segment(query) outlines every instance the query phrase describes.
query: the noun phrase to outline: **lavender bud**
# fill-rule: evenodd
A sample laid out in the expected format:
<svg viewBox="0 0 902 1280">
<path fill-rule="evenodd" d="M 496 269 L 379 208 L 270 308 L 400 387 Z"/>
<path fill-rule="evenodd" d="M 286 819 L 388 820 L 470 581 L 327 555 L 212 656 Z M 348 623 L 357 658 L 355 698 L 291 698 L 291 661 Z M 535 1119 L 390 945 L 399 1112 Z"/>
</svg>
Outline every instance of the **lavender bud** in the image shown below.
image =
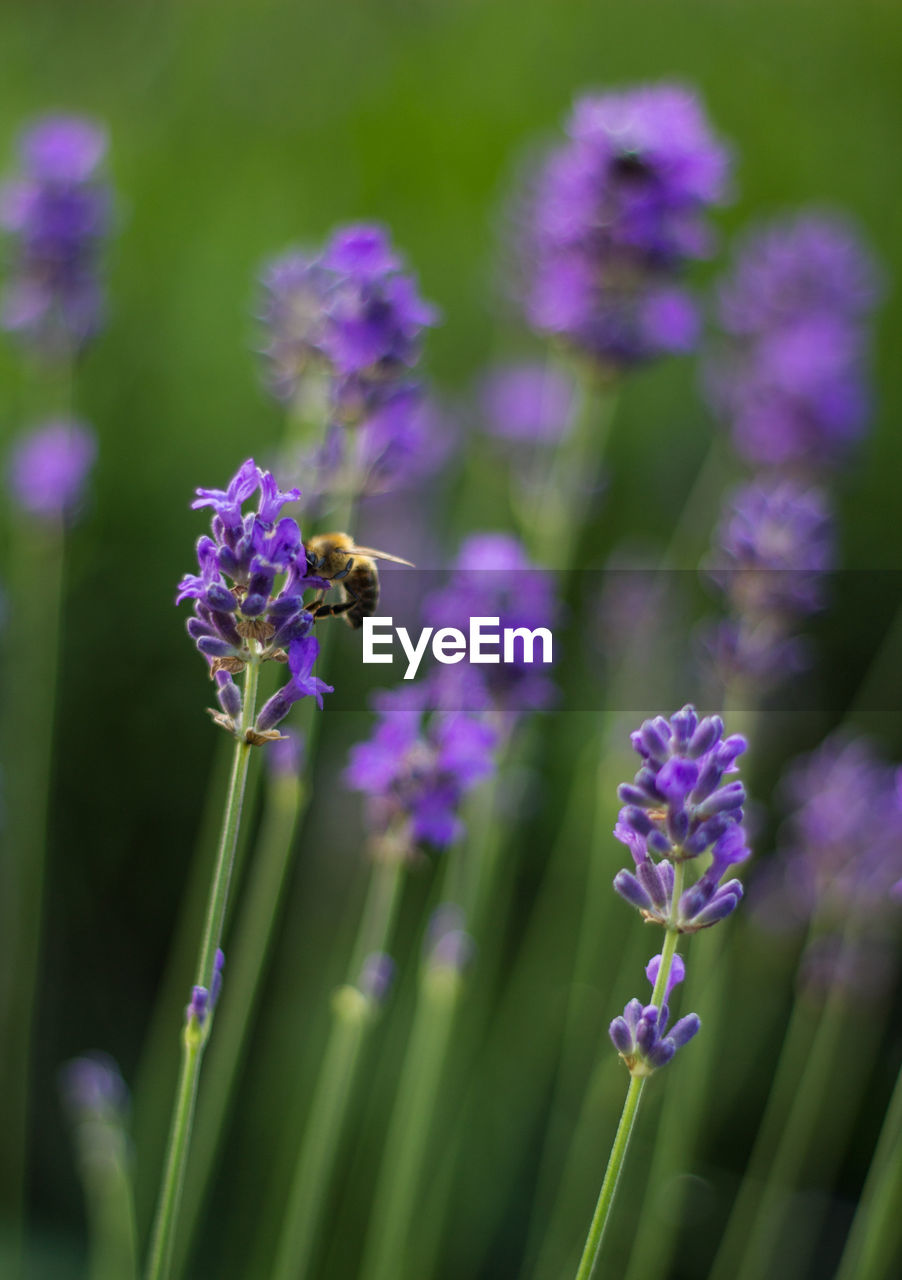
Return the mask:
<svg viewBox="0 0 902 1280">
<path fill-rule="evenodd" d="M 383 1005 L 388 997 L 394 981 L 396 965 L 387 953 L 377 952 L 368 956 L 364 962 L 358 984 L 360 992 L 376 1005 Z"/>
<path fill-rule="evenodd" d="M 614 877 L 613 886 L 617 893 L 632 905 L 641 910 L 651 911 L 653 904 L 652 899 L 636 878 L 636 877 L 626 870 L 622 870 Z"/>
</svg>

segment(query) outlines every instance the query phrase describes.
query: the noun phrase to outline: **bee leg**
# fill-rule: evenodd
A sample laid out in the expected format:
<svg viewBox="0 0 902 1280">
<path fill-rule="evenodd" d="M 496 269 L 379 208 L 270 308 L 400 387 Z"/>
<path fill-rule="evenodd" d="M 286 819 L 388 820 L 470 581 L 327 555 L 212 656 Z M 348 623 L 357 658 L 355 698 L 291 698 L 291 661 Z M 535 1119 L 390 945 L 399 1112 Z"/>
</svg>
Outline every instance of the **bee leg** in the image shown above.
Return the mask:
<svg viewBox="0 0 902 1280">
<path fill-rule="evenodd" d="M 339 616 L 345 614 L 356 604 L 360 602 L 357 594 L 345 583 L 342 587 L 347 598 L 341 602 L 329 605 L 323 603 L 322 598 L 311 606 L 309 611 L 313 614 L 314 623 L 321 618 Z"/>
<path fill-rule="evenodd" d="M 330 617 L 339 616 L 347 612 L 355 604 L 355 598 L 338 603 L 332 604 L 327 604 L 319 602 L 311 606 L 310 611 L 313 617 L 314 624 L 323 618 Z"/>
</svg>

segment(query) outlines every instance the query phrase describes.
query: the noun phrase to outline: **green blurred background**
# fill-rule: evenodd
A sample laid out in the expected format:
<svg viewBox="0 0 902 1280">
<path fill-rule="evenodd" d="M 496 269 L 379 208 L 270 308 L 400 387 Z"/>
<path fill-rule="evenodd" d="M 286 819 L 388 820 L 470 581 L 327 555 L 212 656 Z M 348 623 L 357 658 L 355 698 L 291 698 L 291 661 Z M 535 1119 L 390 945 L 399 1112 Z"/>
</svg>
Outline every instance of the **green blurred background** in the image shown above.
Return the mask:
<svg viewBox="0 0 902 1280">
<path fill-rule="evenodd" d="M 247 453 L 265 454 L 279 437 L 282 415 L 261 391 L 252 347 L 255 280 L 261 259 L 291 243 L 317 241 L 335 222 L 361 218 L 386 221 L 445 320 L 428 341 L 428 365 L 440 389 L 456 400 L 496 356 L 538 350 L 505 307 L 499 271 L 508 187 L 537 144 L 552 137 L 577 90 L 674 76 L 699 86 L 716 128 L 736 145 L 736 201 L 719 220 L 726 236 L 753 217 L 812 202 L 843 206 L 864 226 L 892 281 L 900 276 L 902 26 L 893 0 L 460 0 L 146 2 L 7 0 L 0 10 L 0 156 L 9 168 L 14 134 L 27 117 L 52 109 L 92 113 L 110 124 L 119 227 L 110 259 L 111 324 L 84 361 L 77 385 L 78 411 L 98 427 L 101 451 L 90 515 L 71 541 L 54 793 L 47 929 L 34 1089 L 37 1106 L 31 1214 L 36 1235 L 55 1256 L 45 1274 L 64 1276 L 82 1246 L 82 1207 L 54 1081 L 59 1062 L 91 1046 L 111 1051 L 132 1083 L 188 869 L 216 744 L 203 709 L 208 697 L 204 675 L 170 600 L 200 527 L 187 502 L 195 484 L 220 485 Z M 280 1128 L 282 1101 L 313 1064 L 303 1061 L 308 1035 L 279 1021 L 294 999 L 320 1009 L 309 1036 L 322 1031 L 322 997 L 337 974 L 325 946 L 344 910 L 358 833 L 329 820 L 330 797 L 346 810 L 336 775 L 347 738 L 363 730 L 362 716 L 345 712 L 321 767 L 323 811 L 303 847 L 260 1034 L 280 1058 L 284 1079 L 256 1103 L 261 1081 L 251 1079 L 218 1214 L 229 1213 L 234 1238 L 251 1229 L 257 1202 L 243 1196 L 242 1178 L 259 1173 L 242 1155 Z M 665 542 L 713 431 L 697 396 L 694 363 L 674 362 L 635 377 L 624 393 L 611 458 L 612 485 L 587 551 L 594 565 L 626 534 Z M 902 303 L 892 290 L 881 312 L 875 366 L 878 395 L 873 435 L 841 487 L 843 562 L 850 568 L 899 568 L 898 486 L 902 459 L 902 369 L 896 353 Z M 840 717 L 854 690 L 849 653 L 861 667 L 881 638 L 868 619 L 837 611 L 827 629 L 824 728 Z M 504 483 L 480 453 L 469 484 L 450 486 L 456 528 L 480 527 L 498 507 Z M 0 431 L 5 438 L 29 417 L 30 394 L 14 351 L 0 352 Z M 902 740 L 894 715 L 863 717 L 898 754 Z M 515 1276 L 516 1254 L 501 1249 L 485 1275 Z M 539 864 L 552 813 L 524 855 Z M 575 715 L 557 731 L 575 742 L 586 730 Z M 143 1213 L 156 1175 L 141 1169 Z"/>
</svg>

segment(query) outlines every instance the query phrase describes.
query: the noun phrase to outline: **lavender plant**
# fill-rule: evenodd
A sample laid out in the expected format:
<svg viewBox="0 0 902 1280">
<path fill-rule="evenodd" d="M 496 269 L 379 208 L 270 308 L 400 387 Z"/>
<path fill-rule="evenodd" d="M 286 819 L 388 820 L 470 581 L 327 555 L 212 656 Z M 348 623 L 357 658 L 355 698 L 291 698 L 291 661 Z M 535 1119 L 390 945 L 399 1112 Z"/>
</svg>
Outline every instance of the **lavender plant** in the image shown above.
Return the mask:
<svg viewBox="0 0 902 1280">
<path fill-rule="evenodd" d="M 0 187 L 0 228 L 8 234 L 12 245 L 12 264 L 0 307 L 0 324 L 30 351 L 49 360 L 67 359 L 78 353 L 102 326 L 106 306 L 100 271 L 100 255 L 112 221 L 112 197 L 104 172 L 107 143 L 106 131 L 100 124 L 79 116 L 49 116 L 31 123 L 21 134 L 18 148 L 19 172 Z"/>
<path fill-rule="evenodd" d="M 579 97 L 566 124 L 566 141 L 552 149 L 533 177 L 519 217 L 519 296 L 528 325 L 576 361 L 582 392 L 571 431 L 566 432 L 548 474 L 542 502 L 529 524 L 535 527 L 535 550 L 540 562 L 566 564 L 593 492 L 586 475 L 601 452 L 600 443 L 613 407 L 612 386 L 624 372 L 663 355 L 692 351 L 698 336 L 697 309 L 679 279 L 687 263 L 707 255 L 711 241 L 706 215 L 727 195 L 729 164 L 727 149 L 714 136 L 695 95 L 680 86 L 659 84 Z"/>
<path fill-rule="evenodd" d="M 293 432 L 284 466 L 320 477 L 314 488 L 350 500 L 368 488 L 378 489 L 434 467 L 444 447 L 416 373 L 423 330 L 437 322 L 437 311 L 420 297 L 415 278 L 407 272 L 386 231 L 377 225 L 355 224 L 336 230 L 320 253 L 292 250 L 271 262 L 263 271 L 261 316 L 266 387 L 289 411 L 298 428 L 313 424 L 317 433 L 312 445 L 303 430 Z"/>
<path fill-rule="evenodd" d="M 53 766 L 52 742 L 63 605 L 65 534 L 76 522 L 85 500 L 97 446 L 93 430 L 84 423 L 60 418 L 38 424 L 13 440 L 6 461 L 6 485 L 10 503 L 11 558 L 9 644 L 16 657 L 16 678 L 4 673 L 3 730 L 10 815 L 0 860 L 0 898 L 3 904 L 3 966 L 14 977 L 0 999 L 0 1033 L 9 1050 L 0 1114 L 5 1136 L 0 1164 L 0 1198 L 11 1207 L 14 1222 L 24 1193 L 29 1109 L 29 1078 L 45 890 L 46 846 Z"/>
<path fill-rule="evenodd" d="M 716 411 L 729 425 L 735 450 L 748 461 L 759 466 L 788 468 L 809 473 L 828 471 L 840 465 L 865 432 L 869 407 L 867 367 L 871 315 L 880 294 L 879 271 L 856 229 L 840 215 L 811 211 L 780 219 L 750 232 L 737 248 L 731 272 L 720 286 L 718 312 L 726 340 L 707 369 L 707 389 Z"/>
<path fill-rule="evenodd" d="M 602 366 L 615 371 L 666 353 L 691 351 L 699 334 L 696 308 L 678 278 L 686 263 L 709 253 L 711 238 L 706 222 L 707 211 L 724 200 L 728 191 L 729 153 L 713 134 L 695 94 L 678 85 L 657 84 L 579 98 L 566 125 L 567 140 L 551 153 L 536 180 L 523 234 L 527 270 L 524 291 L 526 313 L 531 325 Z"/>
<path fill-rule="evenodd" d="M 433 682 L 378 694 L 374 700 L 378 719 L 371 738 L 353 746 L 345 776 L 347 786 L 365 795 L 368 850 L 373 863 L 369 890 L 347 981 L 334 996 L 332 1028 L 315 1090 L 308 1127 L 295 1164 L 273 1274 L 279 1280 L 309 1275 L 318 1241 L 318 1213 L 334 1178 L 334 1167 L 365 1034 L 374 1021 L 388 993 L 393 967 L 388 955 L 405 869 L 431 852 L 447 854 L 465 831 L 460 813 L 463 797 L 492 772 L 498 735 L 479 713 L 443 709 Z M 421 1148 L 415 1141 L 404 1154 L 407 1161 Z M 389 1167 L 386 1183 L 395 1186 L 394 1169 Z M 418 1096 L 432 1098 L 421 1082 Z"/>
<path fill-rule="evenodd" d="M 670 1027 L 667 999 L 685 971 L 676 954 L 680 936 L 710 927 L 731 914 L 742 898 L 742 885 L 735 877 L 723 882 L 723 877 L 749 854 L 742 822 L 745 791 L 741 781 L 724 779 L 737 771 L 736 762 L 747 746 L 739 734 L 724 738 L 723 721 L 715 716 L 700 719 L 690 705 L 668 718 L 661 716 L 645 721 L 630 741 L 643 762 L 632 783 L 622 783 L 618 793 L 624 805 L 614 834 L 631 850 L 636 873 L 624 870 L 615 877 L 614 889 L 648 921 L 665 927 L 665 942 L 660 956 L 653 958 L 646 971 L 653 988 L 648 1006 L 634 999 L 611 1025 L 610 1036 L 632 1078 L 576 1278 L 588 1280 L 594 1273 L 645 1082 L 699 1031 L 698 1017 L 689 1014 Z M 686 867 L 704 854 L 711 857 L 706 869 L 684 888 Z"/>
<path fill-rule="evenodd" d="M 60 1080 L 63 1101 L 71 1122 L 87 1206 L 92 1225 L 92 1254 L 90 1262 L 90 1280 L 137 1280 L 138 1273 L 136 1233 L 132 1187 L 132 1155 L 128 1131 L 129 1093 L 115 1062 L 102 1054 L 90 1054 L 70 1061 L 62 1069 Z"/>
<path fill-rule="evenodd" d="M 314 575 L 296 521 L 281 514 L 283 507 L 300 496 L 296 490 L 280 492 L 273 477 L 248 458 L 224 490 L 198 489 L 193 509 L 212 508 L 211 536 L 203 536 L 197 543 L 199 574 L 188 574 L 180 581 L 177 602 L 192 598 L 195 611 L 186 628 L 209 667 L 220 709 L 211 713 L 215 721 L 235 738 L 233 764 L 192 994 L 185 1013 L 180 1077 L 147 1273 L 149 1280 L 161 1280 L 169 1274 L 203 1053 L 209 1038 L 222 974 L 221 943 L 251 748 L 281 738 L 276 727 L 300 698 L 314 697 L 319 705 L 330 687 L 312 673 L 319 643 L 311 634 L 313 618 L 304 605 L 304 591 L 328 585 Z M 256 713 L 256 696 L 261 664 L 268 661 L 287 662 L 289 678 Z M 242 506 L 259 492 L 257 511 L 245 514 Z M 244 684 L 241 690 L 233 677 L 243 673 Z"/>
<path fill-rule="evenodd" d="M 791 480 L 764 476 L 727 494 L 706 570 L 726 600 L 729 617 L 708 633 L 707 642 L 724 688 L 735 690 L 737 685 L 761 692 L 806 667 L 808 660 L 807 645 L 796 629 L 805 618 L 825 606 L 825 578 L 834 565 L 834 523 L 826 495 L 821 489 Z"/>
<path fill-rule="evenodd" d="M 754 1147 L 711 1272 L 717 1278 L 738 1274 L 745 1280 L 767 1275 L 784 1215 L 783 1199 L 798 1172 L 830 1091 L 830 1068 L 842 1044 L 851 1012 L 863 1006 L 876 1008 L 889 976 L 902 887 L 902 817 L 896 770 L 882 761 L 868 741 L 839 733 L 826 740 L 813 754 L 789 767 L 783 789 L 793 811 L 781 834 L 778 860 L 759 877 L 754 901 L 759 922 L 769 928 L 808 924 L 799 977 L 799 989 Z M 841 1127 L 840 1107 L 831 1106 L 837 1143 Z M 852 1103 L 853 1081 L 843 1080 L 843 1096 Z M 845 1111 L 850 1123 L 855 1104 Z"/>
</svg>

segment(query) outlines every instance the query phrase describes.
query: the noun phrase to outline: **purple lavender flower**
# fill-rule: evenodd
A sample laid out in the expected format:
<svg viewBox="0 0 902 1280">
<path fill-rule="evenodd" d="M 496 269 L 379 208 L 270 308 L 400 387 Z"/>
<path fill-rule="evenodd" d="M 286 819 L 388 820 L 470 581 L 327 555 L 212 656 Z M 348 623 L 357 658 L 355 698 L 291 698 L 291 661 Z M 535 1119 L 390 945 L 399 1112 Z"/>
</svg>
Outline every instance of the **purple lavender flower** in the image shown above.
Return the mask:
<svg viewBox="0 0 902 1280">
<path fill-rule="evenodd" d="M 782 788 L 793 810 L 781 834 L 779 851 L 783 888 L 799 919 L 818 914 L 842 920 L 852 911 L 875 922 L 879 916 L 896 910 L 902 899 L 902 811 L 897 770 L 883 761 L 867 738 L 855 738 L 839 733 L 827 738 L 816 751 L 792 764 Z"/>
<path fill-rule="evenodd" d="M 463 910 L 454 903 L 442 903 L 432 914 L 428 923 L 424 945 L 424 952 L 427 964 L 432 972 L 459 975 L 472 963 L 475 951 L 475 943 L 472 937 L 466 930 L 466 919 Z"/>
<path fill-rule="evenodd" d="M 815 751 L 791 764 L 780 788 L 792 811 L 779 833 L 777 855 L 754 880 L 752 898 L 756 919 L 766 927 L 800 926 L 813 919 L 818 922 L 818 938 L 806 947 L 802 965 L 803 982 L 821 988 L 840 985 L 852 992 L 872 994 L 883 989 L 883 980 L 891 975 L 902 896 L 902 805 L 898 771 L 884 761 L 868 739 L 839 732 L 828 737 Z"/>
<path fill-rule="evenodd" d="M 646 1077 L 669 1062 L 678 1050 L 691 1040 L 701 1027 L 697 1014 L 691 1013 L 678 1020 L 668 1031 L 669 1009 L 667 1004 L 674 986 L 683 981 L 685 974 L 685 965 L 680 955 L 674 955 L 661 1008 L 651 1005 L 643 1006 L 639 1000 L 634 998 L 625 1007 L 624 1014 L 611 1021 L 609 1032 L 611 1039 L 632 1076 Z M 646 967 L 646 975 L 653 989 L 657 978 L 663 956 L 655 955 Z"/>
<path fill-rule="evenodd" d="M 52 116 L 34 122 L 22 133 L 19 143 L 20 173 L 0 186 L 0 227 L 12 238 L 11 272 L 0 310 L 0 325 L 46 356 L 58 356 L 78 351 L 101 327 L 105 302 L 99 272 L 99 252 L 111 226 L 111 202 L 109 186 L 102 172 L 107 146 L 106 130 L 93 122 L 78 117 Z"/>
<path fill-rule="evenodd" d="M 267 763 L 273 777 L 295 779 L 299 778 L 304 766 L 306 746 L 304 735 L 298 732 L 290 730 L 273 743 L 267 754 Z"/>
<path fill-rule="evenodd" d="M 407 382 L 418 359 L 422 329 L 437 322 L 437 312 L 420 298 L 414 278 L 403 271 L 403 262 L 391 247 L 386 231 L 377 226 L 358 225 L 337 229 L 320 255 L 292 252 L 268 265 L 263 276 L 264 298 L 262 317 L 266 333 L 265 355 L 270 389 L 283 402 L 297 401 L 310 375 L 325 380 L 331 414 L 341 422 L 359 424 L 381 408 Z"/>
<path fill-rule="evenodd" d="M 573 418 L 576 388 L 572 379 L 555 369 L 539 363 L 523 363 L 501 366 L 493 370 L 483 379 L 478 393 L 483 419 L 489 432 L 500 439 L 517 444 L 554 444 L 565 434 Z"/>
<path fill-rule="evenodd" d="M 396 390 L 362 422 L 352 428 L 337 422 L 331 424 L 322 443 L 313 449 L 303 449 L 296 459 L 288 458 L 282 468 L 285 474 L 303 473 L 305 477 L 305 510 L 309 512 L 314 504 L 328 505 L 335 500 L 374 496 L 411 489 L 435 473 L 447 459 L 454 443 L 453 433 L 439 408 L 418 385 L 406 384 Z"/>
<path fill-rule="evenodd" d="M 501 533 L 482 533 L 469 536 L 461 545 L 448 585 L 428 596 L 424 610 L 426 621 L 437 629 L 453 626 L 466 632 L 472 617 L 498 617 L 502 628 L 521 628 L 531 633 L 542 627 L 551 635 L 559 610 L 551 574 L 532 565 L 521 543 L 513 536 Z M 443 667 L 436 678 L 444 688 L 448 706 L 452 703 L 455 692 L 466 696 L 466 705 L 492 707 L 501 713 L 546 709 L 557 695 L 554 684 L 543 672 L 541 646 L 537 640 L 531 662 L 524 643 L 514 649 L 514 662 Z"/>
<path fill-rule="evenodd" d="M 180 582 L 176 604 L 187 598 L 194 599 L 194 615 L 186 626 L 200 653 L 209 661 L 221 711 L 213 713 L 215 721 L 234 734 L 255 743 L 279 738 L 275 728 L 298 699 L 313 695 L 322 707 L 322 694 L 333 690 L 312 674 L 319 643 L 311 634 L 313 618 L 304 605 L 304 592 L 329 585 L 313 574 L 296 521 L 279 515 L 284 505 L 299 498 L 299 490 L 280 492 L 273 477 L 249 459 L 239 469 L 226 490 L 198 489 L 192 508 L 213 507 L 212 537 L 204 536 L 196 544 L 200 573 L 186 575 Z M 272 659 L 287 662 L 291 678 L 264 704 L 253 729 L 242 729 L 242 698 L 232 676 L 249 664 Z M 242 505 L 259 490 L 258 511 L 244 514 Z"/>
<path fill-rule="evenodd" d="M 615 890 L 648 920 L 687 933 L 713 925 L 733 911 L 743 895 L 739 880 L 721 881 L 726 872 L 750 855 L 741 823 L 746 794 L 740 781 L 724 782 L 724 778 L 737 771 L 736 759 L 747 747 L 741 735 L 724 738 L 723 722 L 717 716 L 700 719 L 690 705 L 667 719 L 663 715 L 647 721 L 632 736 L 633 745 L 643 762 L 632 783 L 622 784 L 618 793 L 624 804 L 613 834 L 631 851 L 636 871 L 620 870 L 614 881 Z M 674 865 L 710 852 L 711 862 L 701 876 L 674 901 Z"/>
<path fill-rule="evenodd" d="M 738 453 L 755 464 L 820 468 L 838 465 L 865 431 L 869 407 L 866 371 L 870 316 L 879 295 L 878 272 L 854 227 L 837 215 L 808 213 L 774 222 L 749 234 L 739 245 L 732 270 L 720 289 L 719 317 L 728 340 L 710 363 L 706 384 L 715 409 L 729 424 Z"/>
<path fill-rule="evenodd" d="M 367 956 L 363 964 L 357 986 L 358 990 L 375 1006 L 382 1006 L 388 998 L 395 979 L 396 967 L 392 958 L 384 952 L 375 952 Z"/>
<path fill-rule="evenodd" d="M 214 1011 L 220 995 L 222 983 L 222 975 L 225 962 L 224 952 L 218 948 L 215 955 L 212 985 L 210 989 L 201 985 L 195 985 L 192 989 L 191 999 L 186 1007 L 185 1016 L 188 1023 L 196 1022 L 198 1027 L 203 1027 L 207 1019 Z"/>
<path fill-rule="evenodd" d="M 84 494 L 86 481 L 97 452 L 96 438 L 91 428 L 79 421 L 59 419 L 47 422 L 23 435 L 13 444 L 8 463 L 8 484 L 13 498 L 23 510 L 41 519 L 54 520 L 70 518 L 76 513 Z"/>
<path fill-rule="evenodd" d="M 824 579 L 834 565 L 834 521 L 824 492 L 788 479 L 764 478 L 740 488 L 729 494 L 708 563 L 708 574 L 725 595 L 731 617 L 714 632 L 709 642 L 718 667 L 725 681 L 737 675 L 750 678 L 759 688 L 806 665 L 805 642 L 794 633 L 801 619 L 824 606 Z"/>
<path fill-rule="evenodd" d="M 692 350 L 699 334 L 696 309 L 688 294 L 675 281 L 687 261 L 707 255 L 711 243 L 704 215 L 725 197 L 729 165 L 728 153 L 711 132 L 696 96 L 683 87 L 660 84 L 578 99 L 567 125 L 567 140 L 551 152 L 535 183 L 522 246 L 527 281 L 524 300 L 529 324 L 614 370 L 666 353 Z"/>
<path fill-rule="evenodd" d="M 385 853 L 412 857 L 418 845 L 448 848 L 464 831 L 459 812 L 464 795 L 493 771 L 496 733 L 482 716 L 437 710 L 432 688 L 426 682 L 380 694 L 374 703 L 379 719 L 371 739 L 353 746 L 345 776 L 348 786 L 368 796 L 367 819 L 376 840 Z"/>
<path fill-rule="evenodd" d="M 114 1119 L 121 1117 L 129 1106 L 129 1091 L 114 1060 L 106 1054 L 95 1052 L 69 1060 L 60 1071 L 60 1086 L 64 1103 L 73 1116 L 79 1119 L 101 1118 Z"/>
</svg>

